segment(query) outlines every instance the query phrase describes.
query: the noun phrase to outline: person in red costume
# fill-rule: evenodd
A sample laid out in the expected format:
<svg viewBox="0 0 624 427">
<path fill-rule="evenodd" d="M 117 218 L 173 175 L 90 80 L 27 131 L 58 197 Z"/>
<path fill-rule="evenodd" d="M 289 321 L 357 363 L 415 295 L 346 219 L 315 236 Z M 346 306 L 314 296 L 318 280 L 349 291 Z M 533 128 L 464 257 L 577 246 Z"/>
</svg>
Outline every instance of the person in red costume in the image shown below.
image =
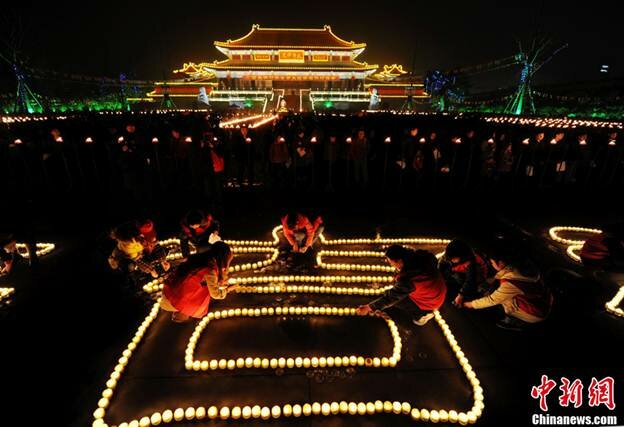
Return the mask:
<svg viewBox="0 0 624 427">
<path fill-rule="evenodd" d="M 203 318 L 208 312 L 211 299 L 224 299 L 230 290 L 235 289 L 235 285 L 227 285 L 228 268 L 233 257 L 230 247 L 225 243 L 220 241 L 214 243 L 209 250 L 192 255 L 165 279 L 161 303 L 161 308 L 172 313 L 172 321 L 177 322 L 183 322 L 193 318 Z"/>
<path fill-rule="evenodd" d="M 138 227 L 141 238 L 141 243 L 144 249 L 142 260 L 152 267 L 152 272 L 159 276 L 165 274 L 170 268 L 170 264 L 167 260 L 168 251 L 158 243 L 155 225 L 151 219 L 146 219 L 138 222 Z M 156 277 L 153 273 L 152 277 Z"/>
<path fill-rule="evenodd" d="M 312 223 L 306 215 L 298 212 L 292 212 L 281 218 L 284 235 L 293 252 L 298 253 L 304 253 L 316 242 L 323 230 L 323 220 L 319 215 Z"/>
<path fill-rule="evenodd" d="M 446 293 L 446 285 L 443 277 L 437 268 L 437 258 L 431 253 L 424 250 L 413 250 L 397 245 L 392 245 L 386 251 L 385 255 L 389 264 L 398 270 L 395 285 L 384 293 L 381 297 L 368 304 L 358 307 L 357 315 L 367 315 L 375 311 L 387 309 L 394 306 L 406 311 L 412 318 L 414 324 L 422 326 L 434 317 L 433 311 L 438 310 L 445 301 Z"/>
</svg>

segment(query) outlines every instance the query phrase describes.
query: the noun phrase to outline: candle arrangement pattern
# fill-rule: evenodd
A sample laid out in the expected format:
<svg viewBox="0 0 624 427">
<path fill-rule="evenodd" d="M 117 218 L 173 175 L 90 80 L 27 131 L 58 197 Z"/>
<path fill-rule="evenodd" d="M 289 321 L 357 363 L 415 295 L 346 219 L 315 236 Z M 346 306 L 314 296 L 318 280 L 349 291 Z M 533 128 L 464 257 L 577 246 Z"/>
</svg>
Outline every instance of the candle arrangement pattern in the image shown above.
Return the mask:
<svg viewBox="0 0 624 427">
<path fill-rule="evenodd" d="M 36 254 L 40 257 L 48 254 L 52 252 L 56 248 L 55 244 L 51 243 L 36 243 Z M 16 243 L 16 247 L 20 255 L 25 258 L 29 258 L 29 253 L 28 255 L 27 247 L 25 243 Z"/>
<path fill-rule="evenodd" d="M 11 296 L 15 293 L 15 288 L 9 287 L 0 287 L 0 304 L 3 304 L 7 305 L 11 303 Z M 55 244 L 51 243 L 36 243 L 36 253 L 39 257 L 47 255 L 55 249 Z M 20 256 L 21 256 L 27 259 L 29 258 L 27 247 L 25 243 L 17 243 L 16 248 Z"/>
<path fill-rule="evenodd" d="M 472 389 L 473 404 L 468 410 L 433 408 L 420 408 L 408 401 L 354 401 L 294 402 L 270 406 L 260 404 L 227 406 L 209 405 L 167 408 L 119 423 L 116 427 L 144 427 L 198 420 L 262 420 L 341 415 L 364 416 L 384 413 L 410 416 L 412 420 L 433 423 L 474 424 L 482 414 L 484 407 L 484 391 L 474 370 L 444 318 L 437 310 L 434 318 Z M 318 306 L 266 306 L 262 307 L 240 307 L 211 312 L 198 323 L 189 339 L 184 354 L 184 369 L 195 372 L 246 369 L 286 369 L 343 366 L 378 368 L 393 368 L 400 362 L 403 343 L 398 328 L 393 320 L 382 312 L 368 315 L 385 321 L 393 340 L 392 354 L 379 357 L 367 357 L 353 355 L 318 357 L 281 357 L 263 358 L 246 355 L 229 359 L 195 360 L 194 355 L 199 339 L 211 322 L 227 318 L 255 318 L 265 316 L 355 316 L 355 307 L 341 306 L 324 307 Z M 383 293 L 394 279 L 390 274 L 375 276 L 298 276 L 294 275 L 241 277 L 230 278 L 230 282 L 239 284 L 238 293 L 320 293 L 340 295 L 374 295 Z M 139 346 L 160 311 L 160 297 L 156 302 L 121 355 L 109 377 L 93 415 L 93 427 L 107 427 L 106 414 L 125 371 Z M 328 240 L 321 236 L 323 245 L 357 245 L 422 244 L 444 245 L 449 240 L 416 238 L 398 239 L 348 239 Z M 276 234 L 280 227 L 273 229 L 274 241 L 227 241 L 235 250 L 252 249 L 251 253 L 273 253 L 279 240 Z M 338 257 L 381 257 L 377 251 L 338 251 Z M 391 272 L 386 269 L 369 269 L 359 264 L 348 264 L 346 270 L 367 271 Z M 155 279 L 145 290 L 156 294 L 162 283 Z M 345 287 L 324 286 L 337 283 L 362 284 L 367 286 Z M 322 257 L 335 255 L 321 250 L 318 265 L 324 267 Z M 176 245 L 173 238 L 165 244 Z M 251 265 L 251 270 L 259 268 Z"/>
<path fill-rule="evenodd" d="M 394 280 L 392 275 L 351 275 L 347 276 L 333 275 L 273 275 L 275 276 L 235 277 L 229 279 L 229 284 L 239 284 L 238 293 L 306 293 L 348 295 L 379 295 L 386 291 Z M 272 240 L 263 241 L 259 240 L 224 240 L 232 247 L 233 253 L 271 253 L 270 258 L 264 261 L 231 266 L 230 273 L 247 271 L 268 266 L 276 261 L 279 254 L 277 246 L 280 240 L 278 233 L 282 230 L 281 224 L 271 229 Z M 323 257 L 335 256 L 356 258 L 369 257 L 383 258 L 383 251 L 335 251 L 321 250 L 317 255 L 316 262 L 319 267 L 334 270 L 349 271 L 392 272 L 392 268 L 384 265 L 366 264 L 331 264 L 323 262 Z M 318 238 L 324 246 L 355 245 L 370 245 L 385 246 L 393 244 L 416 245 L 431 245 L 442 246 L 448 244 L 451 240 L 445 239 L 413 237 L 409 238 L 383 238 L 379 237 L 372 239 L 361 238 L 355 239 L 342 239 L 328 240 L 322 233 Z M 153 293 L 162 290 L 162 277 L 146 283 L 143 288 L 146 293 Z M 175 249 L 180 244 L 179 239 L 167 239 L 159 243 L 164 246 Z M 367 283 L 368 287 L 341 287 L 329 286 L 338 283 Z M 182 258 L 181 252 L 174 250 L 168 255 L 168 259 L 175 260 Z M 304 285 L 288 285 L 291 283 L 304 283 Z M 443 256 L 441 251 L 436 257 Z"/>
<path fill-rule="evenodd" d="M 567 246 L 566 251 L 567 255 L 576 262 L 580 263 L 581 259 L 579 253 L 583 246 L 585 240 L 561 237 L 560 233 L 593 234 L 601 234 L 603 230 L 592 228 L 588 228 L 569 226 L 556 226 L 550 228 L 548 233 L 550 238 L 554 241 Z M 621 307 L 624 300 L 624 286 L 621 286 L 613 299 L 605 303 L 606 310 L 610 313 L 620 317 L 624 317 L 624 311 Z"/>
<path fill-rule="evenodd" d="M 210 313 L 199 322 L 188 343 L 185 353 L 185 368 L 190 371 L 204 371 L 222 369 L 261 368 L 265 369 L 290 368 L 308 368 L 342 366 L 394 367 L 401 358 L 402 341 L 396 324 L 390 317 L 382 313 L 375 313 L 371 315 L 385 320 L 393 340 L 393 353 L 386 357 L 365 358 L 361 356 L 307 357 L 288 357 L 262 358 L 249 356 L 231 359 L 194 360 L 194 354 L 197 343 L 202 333 L 209 323 L 216 320 L 235 317 L 242 317 L 279 316 L 283 315 L 300 316 L 357 316 L 355 307 L 337 307 L 287 306 L 282 307 L 240 308 L 219 311 Z"/>
</svg>

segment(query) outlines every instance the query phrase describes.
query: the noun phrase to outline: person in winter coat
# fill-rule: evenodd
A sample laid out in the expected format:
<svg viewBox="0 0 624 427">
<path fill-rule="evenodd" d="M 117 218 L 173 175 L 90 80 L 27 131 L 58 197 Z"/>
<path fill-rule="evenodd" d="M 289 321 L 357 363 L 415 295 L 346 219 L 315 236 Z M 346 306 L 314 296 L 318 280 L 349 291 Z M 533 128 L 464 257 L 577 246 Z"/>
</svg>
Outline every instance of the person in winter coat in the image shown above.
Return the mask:
<svg viewBox="0 0 624 427">
<path fill-rule="evenodd" d="M 156 278 L 165 270 L 169 268 L 165 253 L 164 257 L 156 259 L 154 262 L 148 257 L 149 250 L 145 247 L 149 245 L 142 235 L 138 225 L 134 220 L 120 225 L 113 230 L 110 236 L 117 244 L 108 259 L 109 266 L 114 270 L 119 270 L 127 274 L 135 284 L 141 283 L 152 278 Z"/>
<path fill-rule="evenodd" d="M 490 255 L 490 263 L 497 272 L 495 278 L 498 282 L 498 288 L 489 295 L 470 301 L 464 302 L 463 307 L 473 309 L 482 309 L 501 305 L 505 313 L 505 317 L 501 321 L 497 322 L 497 326 L 506 329 L 519 331 L 524 329 L 527 325 L 541 322 L 549 316 L 553 302 L 552 293 L 545 287 L 538 269 L 532 262 L 525 258 L 520 259 L 508 249 L 501 248 Z"/>
<path fill-rule="evenodd" d="M 474 251 L 466 242 L 457 239 L 450 242 L 445 249 L 444 256 L 440 262 L 440 268 L 443 273 L 448 284 L 453 284 L 458 288 L 458 293 L 452 304 L 461 308 L 465 299 L 471 299 L 484 295 L 488 288 L 487 280 L 488 274 L 488 266 L 484 257 Z"/>
<path fill-rule="evenodd" d="M 183 322 L 191 318 L 203 318 L 208 312 L 211 299 L 224 299 L 230 291 L 234 289 L 236 285 L 227 285 L 227 276 L 229 267 L 233 257 L 230 246 L 220 241 L 213 244 L 208 251 L 203 252 L 192 255 L 173 272 L 167 278 L 164 283 L 162 298 L 160 305 L 162 309 L 172 312 L 172 322 Z"/>
<path fill-rule="evenodd" d="M 437 268 L 437 260 L 433 254 L 424 250 L 412 250 L 399 245 L 392 245 L 386 251 L 385 255 L 389 264 L 398 270 L 395 285 L 380 297 L 368 304 L 358 307 L 357 314 L 366 315 L 378 310 L 385 310 L 391 307 L 396 307 L 405 311 L 410 315 L 414 324 L 422 326 L 434 317 L 434 311 L 439 309 L 445 301 L 446 293 L 446 285 L 443 277 Z"/>
<path fill-rule="evenodd" d="M 288 244 L 292 249 L 293 252 L 305 253 L 318 239 L 324 228 L 321 216 L 317 216 L 313 222 L 305 215 L 299 212 L 291 212 L 281 218 L 281 220 L 284 236 Z"/>
</svg>

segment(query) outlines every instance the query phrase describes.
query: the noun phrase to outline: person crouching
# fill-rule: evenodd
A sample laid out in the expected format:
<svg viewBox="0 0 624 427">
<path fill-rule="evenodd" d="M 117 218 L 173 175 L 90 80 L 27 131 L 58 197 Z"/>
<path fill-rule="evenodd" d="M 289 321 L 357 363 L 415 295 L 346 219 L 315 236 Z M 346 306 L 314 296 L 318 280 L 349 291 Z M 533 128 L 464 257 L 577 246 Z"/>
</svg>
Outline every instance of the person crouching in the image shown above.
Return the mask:
<svg viewBox="0 0 624 427">
<path fill-rule="evenodd" d="M 207 314 L 211 299 L 224 299 L 230 290 L 235 289 L 235 285 L 227 285 L 228 270 L 233 256 L 231 249 L 225 242 L 217 241 L 208 250 L 192 255 L 173 272 L 167 277 L 164 283 L 161 305 L 162 309 L 172 312 L 172 322 L 183 322 L 191 318 L 202 318 Z"/>
<path fill-rule="evenodd" d="M 317 216 L 313 222 L 305 215 L 299 212 L 292 212 L 281 218 L 281 222 L 284 236 L 290 249 L 295 253 L 306 253 L 309 248 L 316 243 L 324 229 L 322 217 Z"/>
<path fill-rule="evenodd" d="M 530 324 L 538 323 L 546 319 L 550 313 L 553 302 L 553 296 L 549 289 L 545 287 L 538 268 L 530 260 L 518 256 L 508 247 L 495 250 L 490 255 L 490 263 L 497 272 L 495 278 L 499 284 L 498 288 L 492 293 L 484 297 L 463 303 L 463 307 L 473 309 L 481 309 L 501 305 L 505 313 L 505 317 L 495 325 L 504 329 L 520 331 Z"/>
<path fill-rule="evenodd" d="M 398 270 L 395 285 L 379 298 L 368 304 L 358 307 L 357 315 L 366 315 L 378 310 L 385 310 L 394 306 L 407 312 L 411 317 L 414 324 L 422 326 L 434 317 L 434 311 L 439 309 L 445 301 L 447 288 L 444 279 L 437 267 L 437 258 L 431 253 L 424 250 L 413 250 L 397 245 L 392 245 L 386 250 L 385 255 L 389 264 Z"/>
</svg>

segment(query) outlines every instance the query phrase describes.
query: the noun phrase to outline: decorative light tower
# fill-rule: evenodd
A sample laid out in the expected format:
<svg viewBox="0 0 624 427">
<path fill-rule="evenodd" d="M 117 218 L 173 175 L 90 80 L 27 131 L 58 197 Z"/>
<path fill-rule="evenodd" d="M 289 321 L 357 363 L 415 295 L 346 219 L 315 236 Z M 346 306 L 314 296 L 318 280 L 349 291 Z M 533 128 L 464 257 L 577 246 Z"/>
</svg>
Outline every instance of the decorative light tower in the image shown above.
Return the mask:
<svg viewBox="0 0 624 427">
<path fill-rule="evenodd" d="M 8 65 L 16 78 L 17 86 L 14 108 L 14 113 L 18 113 L 22 114 L 43 112 L 43 107 L 38 96 L 33 92 L 27 83 L 26 67 L 20 59 L 18 54 L 24 33 L 21 20 L 19 16 L 13 17 L 5 17 L 0 25 L 3 27 L 2 42 L 6 48 L 4 52 L 0 51 L 0 59 Z"/>
<path fill-rule="evenodd" d="M 43 111 L 43 107 L 39 100 L 37 95 L 31 90 L 27 83 L 27 77 L 17 58 L 17 54 L 14 50 L 11 59 L 1 53 L 0 54 L 0 58 L 9 65 L 17 81 L 17 87 L 14 108 L 14 113 L 24 114 L 28 113 L 30 114 Z"/>
<path fill-rule="evenodd" d="M 522 66 L 518 88 L 507 105 L 504 111 L 508 114 L 521 115 L 528 111 L 533 115 L 535 112 L 535 107 L 532 96 L 531 82 L 535 74 L 558 53 L 569 45 L 565 44 L 557 49 L 544 59 L 543 56 L 544 50 L 551 44 L 551 40 L 543 38 L 539 39 L 535 38 L 532 43 L 529 51 L 524 52 L 521 42 L 518 42 L 520 51 L 515 57 Z"/>
</svg>

